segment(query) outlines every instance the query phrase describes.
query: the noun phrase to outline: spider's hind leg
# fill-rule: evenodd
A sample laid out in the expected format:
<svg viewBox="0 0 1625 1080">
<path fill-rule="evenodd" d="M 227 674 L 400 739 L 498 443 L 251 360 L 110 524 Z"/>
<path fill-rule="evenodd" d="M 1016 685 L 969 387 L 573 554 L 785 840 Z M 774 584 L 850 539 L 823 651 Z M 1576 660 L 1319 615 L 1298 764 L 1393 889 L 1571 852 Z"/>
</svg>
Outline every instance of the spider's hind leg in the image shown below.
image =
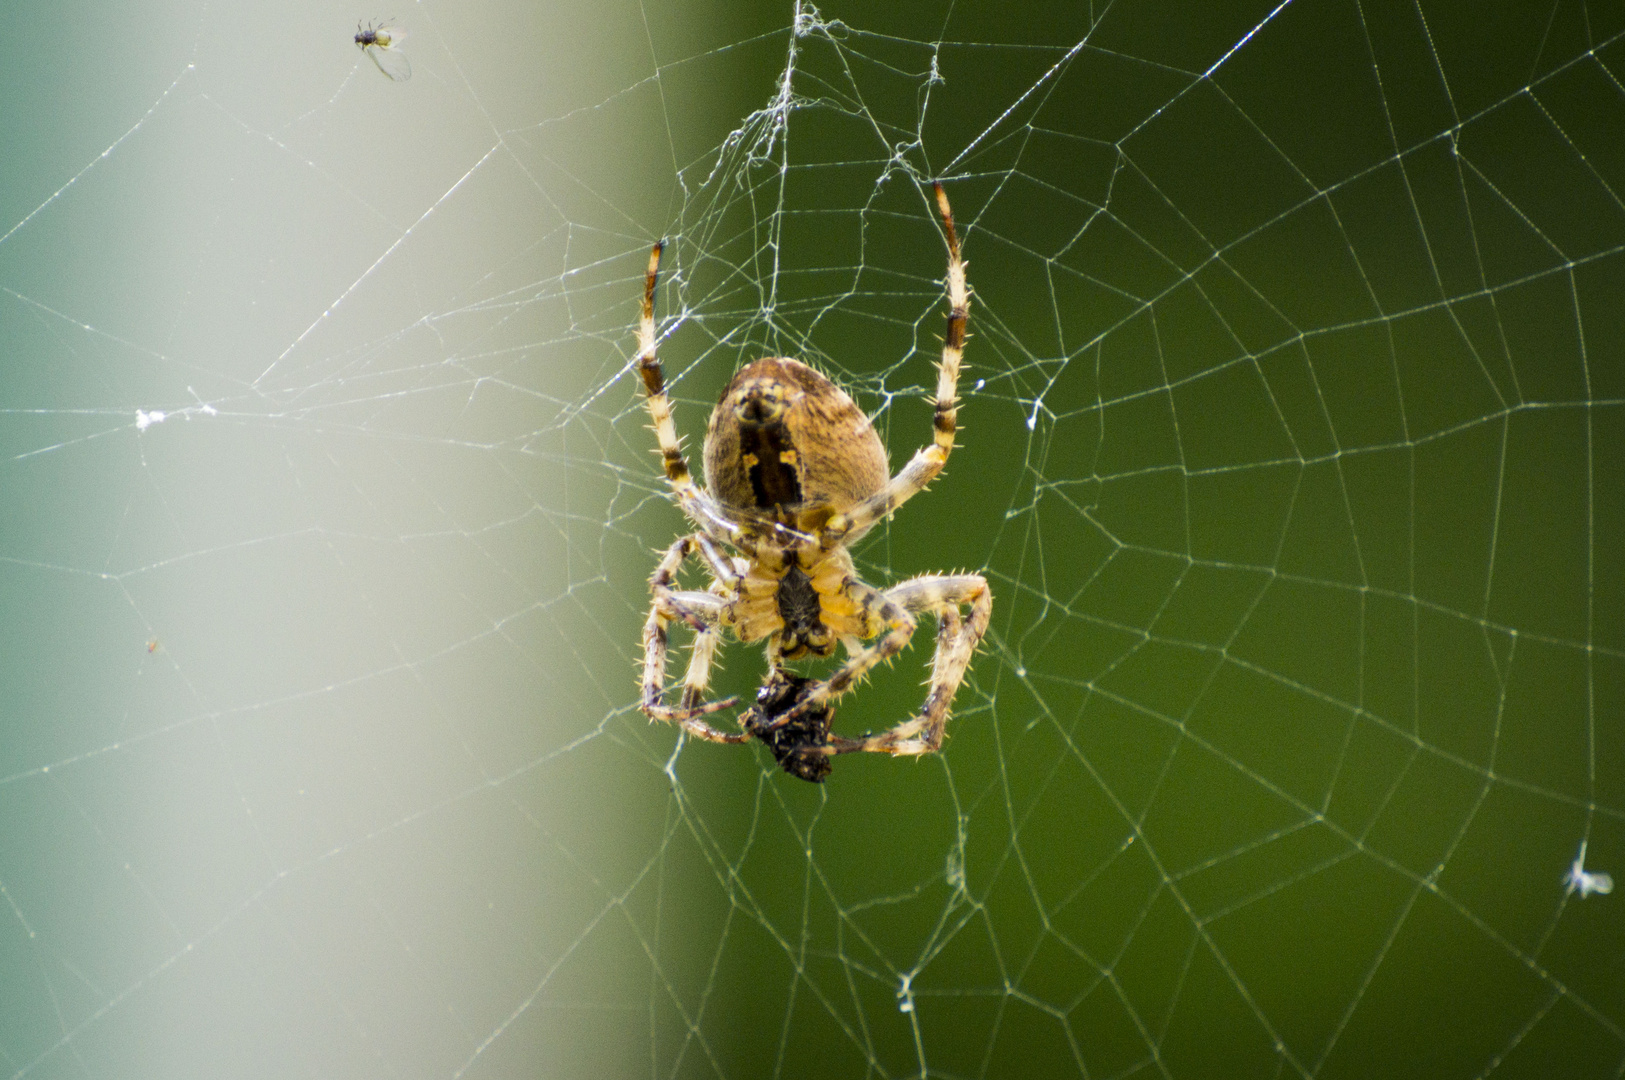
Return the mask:
<svg viewBox="0 0 1625 1080">
<path fill-rule="evenodd" d="M 846 596 L 863 615 L 863 621 L 871 627 L 879 626 L 881 637 L 873 646 L 856 649 L 848 659 L 826 679 L 819 681 L 808 680 L 798 689 L 799 697 L 795 704 L 779 713 L 770 724 L 775 727 L 795 722 L 821 709 L 829 708 L 834 699 L 850 690 L 877 665 L 892 658 L 908 645 L 917 627 L 915 617 L 888 592 L 883 592 L 860 582 L 855 581 L 845 584 Z M 866 636 L 876 633 L 872 628 Z"/>
<path fill-rule="evenodd" d="M 832 737 L 830 743 L 834 753 L 877 752 L 901 755 L 930 754 L 940 749 L 952 702 L 977 646 L 986 632 L 991 615 L 992 597 L 985 579 L 978 575 L 924 575 L 899 584 L 882 594 L 888 601 L 912 613 L 936 613 L 938 624 L 937 643 L 927 695 L 919 715 L 898 724 L 888 731 L 856 738 Z M 960 608 L 969 605 L 969 618 L 962 617 Z"/>
</svg>

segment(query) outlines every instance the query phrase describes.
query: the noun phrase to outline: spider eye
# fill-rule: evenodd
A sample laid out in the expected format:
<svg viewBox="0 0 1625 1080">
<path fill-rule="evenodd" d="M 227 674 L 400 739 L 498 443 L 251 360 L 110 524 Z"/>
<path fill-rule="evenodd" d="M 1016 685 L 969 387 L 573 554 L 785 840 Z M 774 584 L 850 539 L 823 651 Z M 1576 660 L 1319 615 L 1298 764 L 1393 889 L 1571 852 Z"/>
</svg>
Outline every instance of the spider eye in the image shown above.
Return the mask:
<svg viewBox="0 0 1625 1080">
<path fill-rule="evenodd" d="M 751 387 L 742 395 L 735 408 L 736 415 L 744 426 L 763 426 L 780 421 L 786 410 L 786 398 L 782 387 L 774 382 Z"/>
</svg>

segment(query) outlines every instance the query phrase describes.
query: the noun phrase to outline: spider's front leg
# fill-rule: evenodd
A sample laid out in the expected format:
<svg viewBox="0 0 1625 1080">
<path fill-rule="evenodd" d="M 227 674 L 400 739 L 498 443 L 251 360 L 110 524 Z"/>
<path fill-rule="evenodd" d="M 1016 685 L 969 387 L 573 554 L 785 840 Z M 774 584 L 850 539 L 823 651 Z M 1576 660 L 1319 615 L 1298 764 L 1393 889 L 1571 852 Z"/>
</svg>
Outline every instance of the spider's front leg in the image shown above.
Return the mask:
<svg viewBox="0 0 1625 1080">
<path fill-rule="evenodd" d="M 720 584 L 737 591 L 737 572 L 705 534 L 693 534 L 676 541 L 661 560 L 651 579 L 652 602 L 643 633 L 644 659 L 641 708 L 651 719 L 677 723 L 693 736 L 713 742 L 738 743 L 748 740 L 746 734 L 721 732 L 698 718 L 737 705 L 737 697 L 702 704 L 714 656 L 720 644 L 725 600 L 714 593 L 673 589 L 677 572 L 689 554 L 702 553 Z M 668 624 L 675 619 L 689 624 L 696 632 L 679 706 L 662 705 L 668 644 Z"/>
<path fill-rule="evenodd" d="M 927 575 L 903 582 L 882 594 L 886 602 L 911 613 L 935 613 L 938 619 L 938 636 L 927 695 L 920 714 L 885 732 L 854 739 L 832 736 L 829 743 L 834 753 L 875 752 L 903 755 L 932 753 L 940 749 L 951 704 L 976 649 L 987 629 L 993 600 L 985 579 L 978 575 Z M 969 605 L 969 618 L 962 618 L 960 608 Z"/>
<path fill-rule="evenodd" d="M 709 493 L 694 482 L 677 434 L 658 352 L 657 326 L 654 316 L 654 303 L 664 243 L 656 243 L 652 248 L 645 276 L 645 288 L 641 306 L 637 335 L 638 347 L 637 366 L 646 390 L 646 403 L 656 436 L 666 478 L 679 507 L 711 540 L 740 545 L 746 541 L 744 530 L 719 507 Z M 716 561 L 708 551 L 707 558 L 715 567 Z"/>
<path fill-rule="evenodd" d="M 940 183 L 934 189 L 949 249 L 946 283 L 949 308 L 934 400 L 932 442 L 915 453 L 908 463 L 879 491 L 860 502 L 846 514 L 845 533 L 856 537 L 922 490 L 942 472 L 953 449 L 957 430 L 957 387 L 962 367 L 971 295 L 950 205 Z"/>
</svg>

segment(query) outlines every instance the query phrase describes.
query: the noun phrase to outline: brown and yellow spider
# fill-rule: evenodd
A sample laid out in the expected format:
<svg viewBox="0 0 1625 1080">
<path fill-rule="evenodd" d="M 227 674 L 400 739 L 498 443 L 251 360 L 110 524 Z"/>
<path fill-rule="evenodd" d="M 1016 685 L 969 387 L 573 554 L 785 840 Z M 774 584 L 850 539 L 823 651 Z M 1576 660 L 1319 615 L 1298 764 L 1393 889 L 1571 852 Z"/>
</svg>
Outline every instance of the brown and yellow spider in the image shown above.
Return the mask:
<svg viewBox="0 0 1625 1080">
<path fill-rule="evenodd" d="M 651 577 L 652 603 L 643 634 L 642 710 L 653 719 L 676 722 L 694 737 L 724 743 L 763 740 L 786 772 L 819 783 L 830 771 L 830 755 L 862 751 L 918 756 L 940 749 L 951 703 L 990 620 L 992 597 L 981 575 L 922 575 L 881 591 L 860 580 L 847 548 L 939 474 L 954 446 L 957 390 L 970 294 L 948 201 L 939 183 L 934 191 L 948 244 L 947 294 L 950 306 L 936 393 L 932 440 L 894 477 L 871 421 L 842 389 L 798 360 L 773 356 L 748 364 L 729 382 L 712 414 L 704 443 L 705 489 L 693 482 L 676 432 L 657 351 L 654 299 L 663 244 L 655 244 L 648 265 L 638 331 L 638 361 L 667 479 L 681 509 L 699 529 L 670 546 Z M 851 739 L 829 733 L 835 699 L 909 643 L 922 613 L 937 621 L 937 644 L 922 712 L 885 731 Z M 714 657 L 726 628 L 747 644 L 765 638 L 769 671 L 754 706 L 741 716 L 742 733 L 724 733 L 701 718 L 737 704 L 737 697 L 704 703 Z M 696 633 L 679 705 L 662 704 L 670 622 L 684 622 Z M 794 674 L 783 664 L 806 656 L 829 657 L 839 642 L 847 648 L 848 660 L 822 681 Z M 697 553 L 713 577 L 706 591 L 677 589 L 678 570 Z"/>
</svg>

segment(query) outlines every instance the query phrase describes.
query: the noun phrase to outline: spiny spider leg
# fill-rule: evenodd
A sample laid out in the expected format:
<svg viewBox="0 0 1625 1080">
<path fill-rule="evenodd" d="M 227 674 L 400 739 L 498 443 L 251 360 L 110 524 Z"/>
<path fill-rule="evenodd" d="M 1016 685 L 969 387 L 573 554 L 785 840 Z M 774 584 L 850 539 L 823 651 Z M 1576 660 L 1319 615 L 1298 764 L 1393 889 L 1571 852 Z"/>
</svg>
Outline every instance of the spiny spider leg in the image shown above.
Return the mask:
<svg viewBox="0 0 1625 1080">
<path fill-rule="evenodd" d="M 794 722 L 812 710 L 825 708 L 882 661 L 889 660 L 908 644 L 916 626 L 915 614 L 936 614 L 938 637 L 927 696 L 920 715 L 901 723 L 889 731 L 852 740 L 832 735 L 829 744 L 835 754 L 862 751 L 901 754 L 929 753 L 939 749 L 950 706 L 977 647 L 986 631 L 991 613 L 991 593 L 981 575 L 926 575 L 902 583 L 882 593 L 862 586 L 869 594 L 862 601 L 885 620 L 889 631 L 873 646 L 857 653 L 827 680 L 806 686 L 798 702 L 775 717 L 771 727 Z M 972 608 L 969 619 L 962 618 L 958 609 L 965 604 Z"/>
<path fill-rule="evenodd" d="M 719 643 L 724 600 L 712 593 L 674 590 L 676 575 L 683 562 L 693 553 L 704 550 L 704 537 L 698 533 L 680 538 L 668 549 L 651 578 L 652 603 L 643 633 L 644 667 L 642 686 L 642 710 L 652 718 L 678 722 L 698 737 L 717 742 L 743 742 L 747 736 L 717 731 L 698 721 L 698 717 L 738 705 L 736 697 L 700 704 L 709 681 L 711 665 Z M 697 632 L 684 682 L 684 692 L 679 707 L 662 705 L 668 647 L 668 623 L 675 618 L 694 624 Z"/>
<path fill-rule="evenodd" d="M 959 243 L 951 209 L 939 182 L 934 189 L 948 244 L 949 254 L 946 284 L 950 306 L 939 369 L 933 419 L 933 442 L 917 452 L 905 467 L 880 491 L 862 502 L 846 515 L 848 529 L 853 534 L 860 534 L 927 486 L 943 469 L 954 446 L 957 423 L 957 385 L 962 365 L 971 292 L 967 284 L 966 263 L 961 259 Z"/>
<path fill-rule="evenodd" d="M 656 242 L 652 248 L 646 274 L 638 328 L 638 368 L 646 389 L 646 401 L 656 435 L 666 477 L 683 512 L 712 539 L 748 550 L 750 542 L 745 530 L 720 508 L 711 497 L 694 483 L 675 428 L 661 364 L 658 358 L 654 302 L 664 242 Z"/>
<path fill-rule="evenodd" d="M 985 634 L 991 616 L 992 594 L 980 575 L 927 575 L 900 584 L 887 591 L 886 596 L 912 612 L 938 614 L 938 639 L 927 696 L 919 716 L 903 722 L 888 731 L 852 739 L 832 735 L 830 745 L 832 753 L 879 752 L 905 756 L 935 752 L 940 748 L 951 704 L 976 649 Z M 969 619 L 961 619 L 959 606 L 968 604 L 971 609 Z"/>
</svg>

